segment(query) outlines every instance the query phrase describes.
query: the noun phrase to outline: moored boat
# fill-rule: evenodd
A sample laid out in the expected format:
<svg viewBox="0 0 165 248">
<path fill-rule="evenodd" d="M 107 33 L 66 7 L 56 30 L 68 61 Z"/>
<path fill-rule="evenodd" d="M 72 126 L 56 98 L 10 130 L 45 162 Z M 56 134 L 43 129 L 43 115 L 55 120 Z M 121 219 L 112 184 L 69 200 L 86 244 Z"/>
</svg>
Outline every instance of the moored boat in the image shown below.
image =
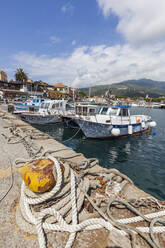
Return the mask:
<svg viewBox="0 0 165 248">
<path fill-rule="evenodd" d="M 38 111 L 41 104 L 45 101 L 46 101 L 46 99 L 40 98 L 33 98 L 35 99 L 25 101 L 24 103 L 16 102 L 13 104 L 14 110 L 14 114 L 17 114 L 18 112 L 18 114 L 22 112 L 37 111 Z"/>
<path fill-rule="evenodd" d="M 146 115 L 130 115 L 130 106 L 124 105 L 115 105 L 95 106 L 96 110 L 90 110 L 90 107 L 85 105 L 81 105 L 76 107 L 76 111 L 75 120 L 82 130 L 86 137 L 91 138 L 107 138 L 127 136 L 135 135 L 147 132 L 152 127 L 156 126 L 156 122 L 152 121 L 150 116 Z"/>
<path fill-rule="evenodd" d="M 45 124 L 49 124 L 58 123 L 62 121 L 61 116 L 66 111 L 66 107 L 67 101 L 65 100 L 47 100 L 40 104 L 38 111 L 34 112 L 31 111 L 27 112 L 23 112 L 19 114 L 20 118 L 25 121 L 31 124 L 36 124 L 40 125 Z"/>
<path fill-rule="evenodd" d="M 61 122 L 61 118 L 58 116 L 53 114 L 52 116 L 52 114 L 48 115 L 48 114 L 45 115 L 38 112 L 36 113 L 29 113 L 25 112 L 25 113 L 20 114 L 20 118 L 24 121 L 25 121 L 31 124 L 36 124 L 41 125 L 48 124 L 52 124 Z"/>
</svg>

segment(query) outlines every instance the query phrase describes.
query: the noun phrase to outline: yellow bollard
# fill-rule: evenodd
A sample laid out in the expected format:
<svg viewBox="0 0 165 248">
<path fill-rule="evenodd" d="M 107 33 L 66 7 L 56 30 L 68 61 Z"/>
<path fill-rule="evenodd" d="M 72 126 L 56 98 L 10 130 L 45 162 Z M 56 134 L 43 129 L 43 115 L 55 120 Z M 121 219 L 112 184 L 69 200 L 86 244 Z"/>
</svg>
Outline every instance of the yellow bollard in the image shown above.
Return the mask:
<svg viewBox="0 0 165 248">
<path fill-rule="evenodd" d="M 52 160 L 45 158 L 43 159 L 39 159 L 33 160 L 25 164 L 22 168 L 22 177 L 27 187 L 32 191 L 38 193 L 42 193 L 47 191 L 51 189 L 55 186 L 56 182 L 56 181 L 53 174 L 54 163 Z"/>
</svg>

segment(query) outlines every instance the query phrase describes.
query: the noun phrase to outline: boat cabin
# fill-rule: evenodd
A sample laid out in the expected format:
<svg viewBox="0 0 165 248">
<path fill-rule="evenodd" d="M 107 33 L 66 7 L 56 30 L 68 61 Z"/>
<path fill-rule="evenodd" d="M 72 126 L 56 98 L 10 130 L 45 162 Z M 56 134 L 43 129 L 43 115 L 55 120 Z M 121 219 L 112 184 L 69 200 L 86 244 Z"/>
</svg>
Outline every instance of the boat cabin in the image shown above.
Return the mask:
<svg viewBox="0 0 165 248">
<path fill-rule="evenodd" d="M 115 116 L 128 117 L 130 116 L 130 112 L 129 110 L 130 106 L 124 105 L 103 105 L 105 106 L 99 105 L 77 105 L 76 108 L 76 113 L 77 115 L 88 116 L 99 114 L 98 115 Z"/>
<path fill-rule="evenodd" d="M 97 114 L 100 108 L 98 105 L 77 105 L 75 109 L 75 111 L 76 115 L 89 116 Z"/>
<path fill-rule="evenodd" d="M 63 100 L 48 100 L 42 103 L 41 104 L 40 109 L 51 110 L 64 110 L 66 109 L 66 105 L 67 101 Z"/>
<path fill-rule="evenodd" d="M 124 105 L 117 105 L 113 106 L 105 105 L 106 106 L 101 106 L 103 107 L 99 110 L 98 114 L 103 115 L 115 116 L 128 117 L 130 116 L 130 112 L 129 110 L 130 106 Z"/>
<path fill-rule="evenodd" d="M 26 106 L 30 106 L 28 105 L 34 106 L 38 106 L 45 101 L 45 99 L 39 98 L 33 98 L 35 99 L 25 101 L 23 105 Z"/>
</svg>

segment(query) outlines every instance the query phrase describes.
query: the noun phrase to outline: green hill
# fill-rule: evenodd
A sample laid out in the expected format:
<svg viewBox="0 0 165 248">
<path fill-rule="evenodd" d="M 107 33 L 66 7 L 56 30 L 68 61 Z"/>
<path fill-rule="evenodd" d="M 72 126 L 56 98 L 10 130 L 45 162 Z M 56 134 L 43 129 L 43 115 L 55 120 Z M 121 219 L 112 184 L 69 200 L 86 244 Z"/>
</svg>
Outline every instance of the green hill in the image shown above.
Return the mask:
<svg viewBox="0 0 165 248">
<path fill-rule="evenodd" d="M 109 85 L 98 85 L 91 87 L 90 92 L 91 90 L 91 96 L 99 96 L 104 95 L 107 90 L 109 89 L 113 92 L 111 93 L 114 94 L 118 96 L 140 97 L 145 97 L 147 93 L 150 97 L 156 97 L 165 96 L 165 81 L 156 81 L 148 79 L 140 79 L 138 80 L 132 80 L 122 81 L 122 82 Z M 89 87 L 85 88 L 80 88 L 80 90 L 88 95 L 89 93 Z"/>
</svg>

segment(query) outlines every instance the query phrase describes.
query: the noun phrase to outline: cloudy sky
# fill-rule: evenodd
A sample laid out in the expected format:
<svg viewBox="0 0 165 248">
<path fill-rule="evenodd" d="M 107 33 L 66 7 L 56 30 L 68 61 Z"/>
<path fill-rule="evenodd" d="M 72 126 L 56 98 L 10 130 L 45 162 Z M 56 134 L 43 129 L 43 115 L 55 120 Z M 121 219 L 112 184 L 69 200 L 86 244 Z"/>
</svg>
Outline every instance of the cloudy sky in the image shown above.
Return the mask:
<svg viewBox="0 0 165 248">
<path fill-rule="evenodd" d="M 75 87 L 81 87 L 93 85 L 110 84 L 129 79 L 149 78 L 156 80 L 165 81 L 165 0 L 47 0 L 49 1 L 41 0 L 7 0 L 1 2 L 1 8 L 0 21 L 1 25 L 0 32 L 0 69 L 7 71 L 9 79 L 14 78 L 14 74 L 17 68 L 21 67 L 28 73 L 28 77 L 34 80 L 42 80 L 49 83 L 63 82 L 65 84 Z"/>
</svg>

